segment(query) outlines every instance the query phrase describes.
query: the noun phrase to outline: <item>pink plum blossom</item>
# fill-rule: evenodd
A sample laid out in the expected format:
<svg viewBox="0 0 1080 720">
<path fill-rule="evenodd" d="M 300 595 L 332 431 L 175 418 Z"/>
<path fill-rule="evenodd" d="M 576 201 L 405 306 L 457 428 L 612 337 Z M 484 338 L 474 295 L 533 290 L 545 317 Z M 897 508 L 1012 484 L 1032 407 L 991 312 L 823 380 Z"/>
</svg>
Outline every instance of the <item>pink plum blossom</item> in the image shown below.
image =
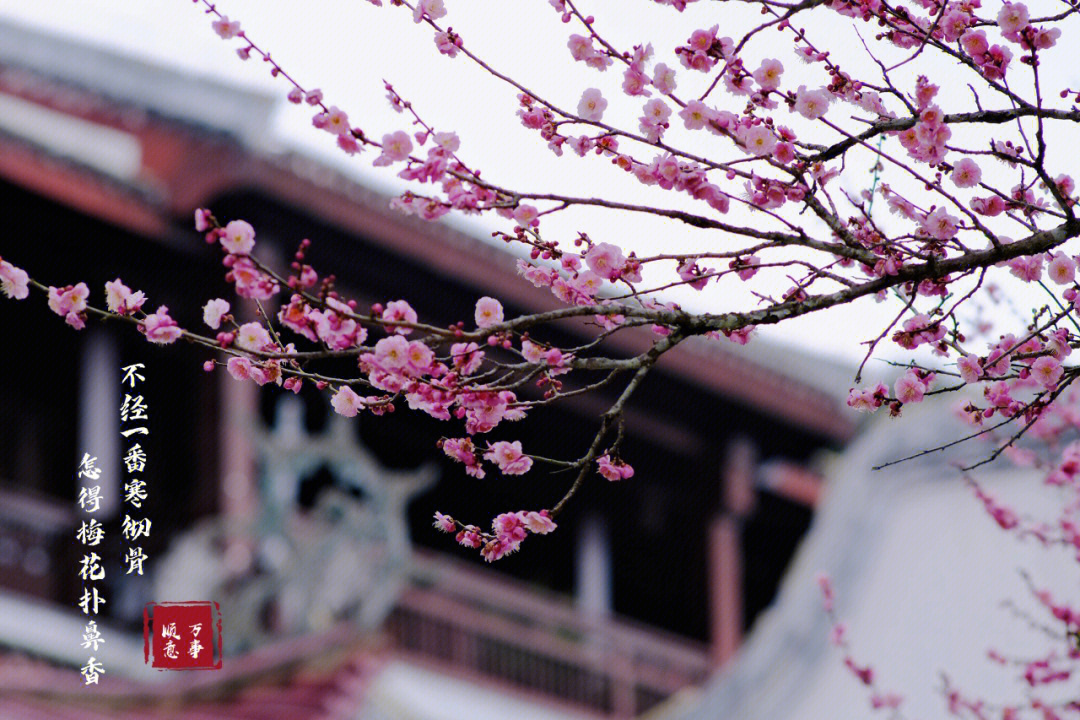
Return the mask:
<svg viewBox="0 0 1080 720">
<path fill-rule="evenodd" d="M 581 118 L 587 121 L 594 122 L 599 122 L 602 118 L 604 112 L 608 104 L 607 100 L 603 98 L 600 90 L 595 88 L 589 88 L 584 91 L 577 107 L 578 113 Z"/>
<path fill-rule="evenodd" d="M 142 291 L 133 292 L 118 279 L 110 281 L 105 284 L 107 306 L 109 310 L 121 315 L 128 315 L 140 309 L 147 299 Z"/>
<path fill-rule="evenodd" d="M 412 139 L 407 131 L 400 130 L 382 136 L 382 154 L 372 163 L 377 166 L 384 166 L 396 162 L 407 160 L 413 148 Z"/>
<path fill-rule="evenodd" d="M 600 291 L 603 285 L 604 279 L 591 271 L 585 271 L 578 274 L 572 281 L 572 286 L 579 291 L 586 297 L 595 297 Z"/>
<path fill-rule="evenodd" d="M 164 306 L 159 306 L 155 313 L 147 316 L 144 320 L 142 327 L 148 341 L 159 344 L 169 344 L 176 341 L 183 333 L 176 322 L 168 314 L 168 308 Z"/>
<path fill-rule="evenodd" d="M 426 17 L 432 20 L 435 20 L 445 16 L 447 12 L 443 0 L 417 0 L 414 10 L 414 18 L 415 22 L 419 23 Z"/>
<path fill-rule="evenodd" d="M 691 130 L 704 128 L 710 119 L 711 112 L 705 104 L 697 100 L 690 100 L 686 105 L 678 114 L 684 121 L 686 128 Z"/>
<path fill-rule="evenodd" d="M 345 135 L 350 133 L 350 128 L 347 114 L 336 106 L 331 106 L 328 110 L 324 129 L 336 135 Z"/>
<path fill-rule="evenodd" d="M 553 531 L 557 527 L 555 522 L 551 519 L 549 513 L 545 510 L 537 511 L 532 511 L 523 513 L 523 524 L 529 532 L 536 534 L 547 534 Z"/>
<path fill-rule="evenodd" d="M 1028 26 L 1029 15 L 1027 7 L 1022 3 L 1014 3 L 1006 2 L 1000 10 L 997 16 L 997 23 L 1003 34 L 1007 37 L 1014 35 Z"/>
<path fill-rule="evenodd" d="M 228 359 L 226 366 L 229 373 L 235 380 L 244 380 L 251 377 L 252 363 L 248 358 L 239 356 L 233 356 Z"/>
<path fill-rule="evenodd" d="M 769 155 L 773 150 L 777 143 L 777 139 L 769 129 L 764 125 L 757 125 L 746 130 L 742 136 L 742 141 L 749 152 L 757 156 L 762 156 Z"/>
<path fill-rule="evenodd" d="M 347 385 L 343 385 L 338 390 L 331 398 L 331 404 L 335 412 L 346 417 L 355 417 L 363 407 L 362 398 Z"/>
<path fill-rule="evenodd" d="M 208 301 L 203 308 L 203 320 L 206 325 L 215 330 L 219 329 L 223 318 L 230 311 L 230 305 L 226 300 L 218 298 Z"/>
<path fill-rule="evenodd" d="M 630 478 L 634 475 L 634 471 L 632 467 L 617 459 L 613 460 L 608 453 L 597 459 L 598 469 L 599 473 L 609 481 L 617 481 Z"/>
<path fill-rule="evenodd" d="M 499 441 L 491 444 L 489 451 L 484 454 L 483 458 L 498 465 L 501 472 L 507 475 L 518 475 L 526 473 L 532 467 L 533 461 L 531 457 L 522 454 L 522 446 L 520 441 Z"/>
<path fill-rule="evenodd" d="M 520 204 L 513 210 L 513 217 L 519 226 L 525 228 L 537 225 L 539 212 L 534 206 L 526 204 Z"/>
<path fill-rule="evenodd" d="M 274 360 L 263 363 L 252 363 L 251 372 L 251 378 L 257 385 L 262 386 L 272 382 L 281 385 L 281 380 L 280 361 Z"/>
<path fill-rule="evenodd" d="M 358 142 L 348 133 L 337 135 L 337 146 L 347 154 L 350 155 L 354 155 L 362 149 Z"/>
<path fill-rule="evenodd" d="M 455 132 L 436 132 L 433 137 L 435 144 L 440 148 L 450 153 L 456 152 L 460 147 L 460 138 Z"/>
<path fill-rule="evenodd" d="M 526 339 L 522 343 L 522 357 L 528 362 L 536 364 L 544 362 L 545 352 L 543 347 Z"/>
<path fill-rule="evenodd" d="M 485 473 L 478 460 L 473 443 L 469 438 L 463 438 L 457 439 L 452 438 L 443 440 L 442 447 L 445 454 L 452 459 L 462 463 L 466 466 L 466 472 L 470 475 L 479 479 L 484 478 Z"/>
<path fill-rule="evenodd" d="M 480 367 L 484 358 L 484 353 L 474 341 L 469 343 L 456 343 L 451 346 L 451 357 L 455 368 L 463 375 L 469 375 L 477 371 Z"/>
<path fill-rule="evenodd" d="M 407 354 L 408 362 L 408 366 L 415 374 L 425 374 L 431 371 L 434 360 L 434 352 L 429 346 L 422 342 L 418 341 L 414 341 L 409 343 Z"/>
<path fill-rule="evenodd" d="M 462 530 L 458 532 L 455 539 L 460 544 L 465 547 L 476 549 L 480 548 L 483 543 L 479 530 L 476 526 L 468 525 Z"/>
<path fill-rule="evenodd" d="M 664 63 L 657 63 L 654 68 L 653 79 L 653 86 L 661 93 L 666 95 L 673 93 L 676 88 L 676 78 L 674 70 Z"/>
<path fill-rule="evenodd" d="M 199 208 L 194 211 L 194 220 L 195 230 L 198 232 L 207 232 L 211 227 L 211 220 L 212 216 L 208 209 L 203 208 Z"/>
<path fill-rule="evenodd" d="M 57 314 L 63 316 L 73 313 L 79 313 L 85 310 L 87 306 L 86 301 L 90 293 L 84 282 L 79 284 L 59 289 L 50 286 L 48 293 L 48 304 L 51 310 Z"/>
<path fill-rule="evenodd" d="M 494 520 L 492 525 L 493 531 L 499 540 L 505 543 L 515 545 L 524 540 L 527 535 L 527 530 L 524 523 L 524 519 L 520 513 L 508 513 L 499 514 Z"/>
<path fill-rule="evenodd" d="M 751 279 L 758 271 L 758 267 L 761 263 L 761 259 L 754 254 L 736 261 L 732 261 L 732 267 L 737 269 L 736 273 L 739 278 L 744 281 Z"/>
<path fill-rule="evenodd" d="M 226 40 L 234 38 L 240 34 L 240 25 L 239 21 L 230 21 L 228 16 L 223 15 L 212 22 L 212 28 L 221 38 Z"/>
<path fill-rule="evenodd" d="M 657 98 L 649 101 L 645 104 L 643 112 L 646 119 L 653 124 L 659 125 L 667 122 L 671 114 L 671 110 L 663 100 Z"/>
<path fill-rule="evenodd" d="M 969 354 L 958 359 L 957 366 L 962 379 L 967 383 L 974 383 L 982 376 L 982 368 L 981 363 L 978 357 Z"/>
<path fill-rule="evenodd" d="M 397 370 L 403 368 L 409 361 L 409 342 L 404 338 L 398 335 L 394 335 L 380 340 L 376 343 L 374 355 L 376 361 L 383 370 Z"/>
<path fill-rule="evenodd" d="M 718 26 L 714 26 L 709 29 L 698 29 L 693 31 L 688 41 L 688 45 L 691 49 L 704 52 L 709 51 L 716 40 Z"/>
<path fill-rule="evenodd" d="M 709 280 L 708 276 L 702 277 L 705 272 L 693 260 L 686 259 L 675 269 L 680 278 L 690 286 L 696 290 L 703 290 Z"/>
<path fill-rule="evenodd" d="M 509 542 L 498 539 L 486 543 L 481 550 L 482 557 L 488 562 L 492 562 L 516 551 L 521 543 Z"/>
<path fill-rule="evenodd" d="M 985 31 L 981 30 L 968 30 L 961 36 L 960 41 L 961 45 L 966 52 L 973 57 L 982 56 L 989 50 L 989 45 L 987 40 Z"/>
<path fill-rule="evenodd" d="M 1057 40 L 1061 35 L 1061 28 L 1055 27 L 1038 27 L 1033 30 L 1033 36 L 1031 44 L 1038 49 L 1048 49 L 1054 46 Z"/>
<path fill-rule="evenodd" d="M 940 21 L 946 40 L 954 42 L 967 30 L 973 19 L 969 14 L 954 6 L 947 8 Z M 933 92 L 937 92 L 938 86 L 925 83 L 922 87 L 927 89 L 921 94 L 917 88 L 916 98 L 920 106 L 927 104 L 928 100 L 922 99 L 930 92 L 929 88 L 933 88 Z"/>
<path fill-rule="evenodd" d="M 574 59 L 578 61 L 583 61 L 588 58 L 591 53 L 595 52 L 593 47 L 591 38 L 577 34 L 572 34 L 568 41 L 568 46 Z"/>
<path fill-rule="evenodd" d="M 959 219 L 948 214 L 944 207 L 938 207 L 926 217 L 922 225 L 925 230 L 930 236 L 940 240 L 947 240 L 955 237 L 957 230 Z"/>
<path fill-rule="evenodd" d="M 1076 267 L 1074 260 L 1064 253 L 1059 251 L 1053 254 L 1052 258 L 1048 264 L 1047 269 L 1048 277 L 1055 283 L 1061 285 L 1071 284 L 1074 280 Z"/>
<path fill-rule="evenodd" d="M 763 91 L 769 91 L 777 89 L 784 69 L 782 64 L 779 60 L 773 59 L 766 59 L 753 74 L 755 80 Z"/>
<path fill-rule="evenodd" d="M 641 71 L 635 68 L 631 67 L 624 72 L 622 87 L 624 93 L 630 96 L 647 96 L 652 93 L 648 90 L 649 81 L 646 75 Z"/>
<path fill-rule="evenodd" d="M 794 147 L 791 143 L 781 142 L 776 144 L 773 150 L 773 158 L 782 164 L 788 164 L 794 161 L 796 157 Z"/>
<path fill-rule="evenodd" d="M 850 390 L 847 401 L 847 405 L 858 411 L 865 412 L 872 412 L 882 406 L 884 400 L 888 393 L 888 388 L 880 382 L 876 387 L 868 389 L 859 390 L 854 388 Z"/>
<path fill-rule="evenodd" d="M 544 360 L 547 365 L 552 368 L 564 368 L 568 362 L 572 357 L 572 355 L 566 355 L 558 348 L 554 347 L 547 350 L 544 356 Z M 554 372 L 551 374 L 560 374 Z"/>
<path fill-rule="evenodd" d="M 242 220 L 233 220 L 226 225 L 220 241 L 226 252 L 236 255 L 249 255 L 254 246 L 255 231 L 250 224 Z"/>
<path fill-rule="evenodd" d="M 503 322 L 504 314 L 502 306 L 500 302 L 494 298 L 486 296 L 477 301 L 475 312 L 475 321 L 478 328 L 486 328 Z"/>
<path fill-rule="evenodd" d="M 1004 200 L 996 195 L 984 198 L 977 197 L 972 199 L 970 206 L 973 211 L 979 214 L 992 217 L 1002 214 L 1006 209 L 1006 205 Z"/>
<path fill-rule="evenodd" d="M 754 326 L 746 326 L 746 327 L 725 331 L 723 333 L 725 338 L 733 342 L 738 345 L 747 345 L 755 328 Z"/>
<path fill-rule="evenodd" d="M 1054 388 L 1063 375 L 1063 368 L 1059 360 L 1052 356 L 1042 356 L 1035 360 L 1031 367 L 1031 371 L 1032 375 L 1045 389 L 1050 390 Z"/>
<path fill-rule="evenodd" d="M 954 164 L 952 173 L 950 177 L 953 183 L 958 187 L 967 188 L 977 186 L 981 179 L 981 170 L 977 164 L 970 158 L 963 158 Z"/>
<path fill-rule="evenodd" d="M 6 297 L 18 300 L 24 299 L 28 296 L 29 276 L 25 271 L 17 267 L 6 261 L 0 260 L 0 289 Z"/>
<path fill-rule="evenodd" d="M 589 268 L 599 276 L 611 281 L 615 280 L 622 271 L 626 261 L 620 248 L 610 243 L 601 242 L 593 245 L 585 255 L 585 261 Z"/>
<path fill-rule="evenodd" d="M 260 351 L 272 343 L 271 338 L 267 330 L 263 327 L 261 323 L 253 321 L 245 324 L 240 327 L 236 336 L 236 344 L 241 348 L 250 351 Z"/>
<path fill-rule="evenodd" d="M 384 321 L 410 323 L 416 323 L 418 319 L 417 313 L 406 300 L 398 300 L 388 302 L 380 318 Z M 402 335 L 410 334 L 414 329 L 402 326 L 388 326 L 386 331 Z"/>
<path fill-rule="evenodd" d="M 903 701 L 903 696 L 895 693 L 874 693 L 871 697 L 871 705 L 872 709 L 880 709 L 882 708 L 895 709 L 899 708 Z"/>
<path fill-rule="evenodd" d="M 925 387 L 922 381 L 914 370 L 910 370 L 896 380 L 895 387 L 895 395 L 898 400 L 903 403 L 917 403 L 922 401 L 925 391 Z"/>
<path fill-rule="evenodd" d="M 1011 274 L 1026 282 L 1035 282 L 1039 281 L 1043 273 L 1043 265 L 1044 255 L 1036 256 L 1023 256 L 1015 258 L 1006 262 L 1006 264 L 1010 269 Z"/>
<path fill-rule="evenodd" d="M 804 117 L 811 120 L 816 119 L 824 115 L 828 108 L 832 96 L 825 89 L 813 90 L 809 90 L 804 86 L 800 86 L 796 94 L 795 111 Z"/>
<path fill-rule="evenodd" d="M 456 528 L 456 524 L 453 518 L 440 512 L 436 511 L 434 515 L 434 527 L 442 532 L 448 533 L 453 532 Z"/>
<path fill-rule="evenodd" d="M 866 391 L 854 388 L 851 388 L 846 402 L 849 407 L 861 411 L 869 411 L 873 408 L 870 402 L 870 397 Z"/>
<path fill-rule="evenodd" d="M 85 312 L 87 305 L 86 301 L 89 295 L 89 290 L 85 283 L 81 282 L 75 285 L 59 289 L 54 287 L 48 287 L 48 306 L 53 312 L 64 317 L 66 322 L 75 329 L 80 330 L 85 326 Z"/>
<path fill-rule="evenodd" d="M 229 276 L 235 282 L 237 294 L 243 297 L 261 300 L 273 297 L 280 289 L 275 280 L 258 269 L 250 258 L 246 256 L 231 256 L 235 258 Z"/>
<path fill-rule="evenodd" d="M 439 32 L 434 35 L 434 41 L 440 53 L 452 58 L 456 57 L 463 44 L 461 37 L 455 33 Z"/>
<path fill-rule="evenodd" d="M 712 183 L 702 183 L 694 189 L 693 195 L 696 199 L 703 200 L 712 208 L 721 213 L 726 213 L 730 206 L 730 198 L 718 186 Z"/>
</svg>

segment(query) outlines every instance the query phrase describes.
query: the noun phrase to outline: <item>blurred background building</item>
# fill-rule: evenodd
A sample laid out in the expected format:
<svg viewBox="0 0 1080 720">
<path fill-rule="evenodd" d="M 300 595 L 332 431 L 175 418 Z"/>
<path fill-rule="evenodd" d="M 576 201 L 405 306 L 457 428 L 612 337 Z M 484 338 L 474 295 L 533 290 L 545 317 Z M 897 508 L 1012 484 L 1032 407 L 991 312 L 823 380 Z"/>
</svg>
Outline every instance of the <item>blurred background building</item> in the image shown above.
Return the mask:
<svg viewBox="0 0 1080 720">
<path fill-rule="evenodd" d="M 506 712 L 518 717 L 633 717 L 684 689 L 700 685 L 736 653 L 748 628 L 768 605 L 814 514 L 822 484 L 812 462 L 820 450 L 842 448 L 853 435 L 852 417 L 831 387 L 846 392 L 849 372 L 783 347 L 690 341 L 668 354 L 627 410 L 627 459 L 638 471 L 631 483 L 591 482 L 560 519 L 560 530 L 489 567 L 430 527 L 434 509 L 474 522 L 508 509 L 540 507 L 561 497 L 567 479 L 535 472 L 520 479 L 471 479 L 435 449 L 446 426 L 414 412 L 345 421 L 315 392 L 289 393 L 201 371 L 206 352 L 189 346 L 152 347 L 129 326 L 95 321 L 74 333 L 35 295 L 26 303 L 0 302 L 0 407 L 0 718 L 427 718 Z M 0 197 L 6 220 L 0 254 L 48 285 L 86 282 L 100 305 L 105 281 L 120 277 L 189 328 L 201 327 L 201 304 L 226 293 L 219 253 L 191 229 L 195 207 L 254 224 L 263 257 L 283 267 L 303 237 L 314 241 L 307 258 L 363 304 L 407 297 L 424 319 L 447 324 L 470 316 L 478 296 L 497 295 L 512 313 L 555 308 L 555 299 L 518 278 L 511 252 L 440 223 L 427 225 L 389 210 L 388 199 L 307 157 L 278 150 L 268 128 L 275 99 L 6 22 L 0 25 Z M 107 605 L 101 618 L 106 672 L 99 687 L 83 687 L 78 561 L 75 466 L 84 451 L 99 457 L 105 501 Z M 141 628 L 144 603 L 198 599 L 221 601 L 226 645 L 223 670 L 202 673 L 159 673 L 143 665 Z M 150 561 L 146 576 L 124 575 L 121 561 L 120 367 L 144 362 L 151 434 L 146 438 Z M 553 457 L 585 442 L 611 396 L 584 395 L 535 411 L 515 432 L 530 451 Z M 651 336 L 644 328 L 608 341 L 608 352 L 630 355 L 648 346 Z M 588 327 L 571 321 L 549 330 L 553 342 L 587 338 Z"/>
<path fill-rule="evenodd" d="M 646 720 L 747 720 L 900 717 L 1028 717 L 1005 708 L 1021 708 L 1034 697 L 1060 719 L 1076 713 L 1077 684 L 1071 680 L 1035 688 L 1022 677 L 1028 658 L 1064 657 L 1072 643 L 1032 590 L 1048 591 L 1053 598 L 1075 598 L 1078 555 L 1071 542 L 1040 542 L 1033 532 L 1003 532 L 956 469 L 986 457 L 997 445 L 977 441 L 878 470 L 872 469 L 963 436 L 966 427 L 954 417 L 955 397 L 905 407 L 902 422 L 878 415 L 844 451 L 821 464 L 829 488 L 771 606 L 761 614 L 734 662 L 723 667 L 705 687 L 690 690 L 645 714 Z M 1068 492 L 1045 483 L 1046 468 L 998 460 L 967 475 L 1000 504 L 1018 513 L 1023 527 L 1043 527 L 1050 535 Z M 824 572 L 836 590 L 836 615 L 844 625 L 847 651 L 835 647 L 818 580 Z M 872 667 L 874 687 L 865 687 L 843 663 L 847 652 L 858 668 Z M 891 694 L 903 701 L 897 713 L 873 704 Z M 1080 398 L 1075 393 L 1061 399 L 1072 404 Z"/>
</svg>

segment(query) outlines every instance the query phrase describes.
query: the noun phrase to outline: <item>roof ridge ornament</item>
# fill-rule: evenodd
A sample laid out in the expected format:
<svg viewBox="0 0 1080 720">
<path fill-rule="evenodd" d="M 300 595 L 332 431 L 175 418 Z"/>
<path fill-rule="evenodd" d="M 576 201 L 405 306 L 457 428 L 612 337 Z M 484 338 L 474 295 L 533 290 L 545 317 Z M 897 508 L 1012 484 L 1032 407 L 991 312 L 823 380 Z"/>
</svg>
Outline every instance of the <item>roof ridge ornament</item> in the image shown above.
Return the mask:
<svg viewBox="0 0 1080 720">
<path fill-rule="evenodd" d="M 349 620 L 363 629 L 376 629 L 391 611 L 406 582 L 411 555 L 407 510 L 409 501 L 432 485 L 438 477 L 437 467 L 430 461 L 413 470 L 386 469 L 354 433 L 354 428 L 334 415 L 322 433 L 309 433 L 304 424 L 303 403 L 291 395 L 278 400 L 273 427 L 268 428 L 250 418 L 247 425 L 260 461 L 259 516 L 242 528 L 222 517 L 210 517 L 176 538 L 158 565 L 154 596 L 161 600 L 199 592 L 220 603 L 227 631 L 223 633 L 227 653 L 259 646 L 274 638 L 324 630 L 341 620 Z M 338 483 L 320 493 L 312 510 L 304 511 L 296 503 L 301 480 L 325 466 Z"/>
</svg>

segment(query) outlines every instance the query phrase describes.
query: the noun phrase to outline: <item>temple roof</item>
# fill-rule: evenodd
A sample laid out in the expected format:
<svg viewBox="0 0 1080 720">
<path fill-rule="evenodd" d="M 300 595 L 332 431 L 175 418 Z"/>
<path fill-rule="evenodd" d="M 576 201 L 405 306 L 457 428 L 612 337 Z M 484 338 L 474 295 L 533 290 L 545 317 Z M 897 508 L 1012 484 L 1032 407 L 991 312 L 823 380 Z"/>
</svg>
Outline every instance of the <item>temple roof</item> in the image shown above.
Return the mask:
<svg viewBox="0 0 1080 720">
<path fill-rule="evenodd" d="M 71 625 L 69 637 L 79 638 L 83 622 L 79 613 L 49 605 L 29 603 L 7 594 L 0 594 L 0 616 L 19 619 L 18 625 L 37 625 L 35 650 L 43 654 L 32 657 L 13 651 L 0 651 L 0 715 L 5 718 L 67 720 L 182 718 L 186 720 L 249 718 L 263 720 L 343 720 L 356 717 L 370 681 L 381 662 L 376 647 L 347 627 L 337 627 L 326 633 L 275 643 L 226 661 L 220 670 L 197 672 L 156 672 L 140 665 L 142 639 L 103 625 L 105 641 L 95 655 L 105 668 L 97 686 L 87 687 L 77 669 L 87 658 L 74 656 L 78 642 L 68 642 L 69 648 L 57 648 L 58 629 Z M 25 645 L 25 633 L 5 622 L 0 631 L 6 644 Z"/>
</svg>

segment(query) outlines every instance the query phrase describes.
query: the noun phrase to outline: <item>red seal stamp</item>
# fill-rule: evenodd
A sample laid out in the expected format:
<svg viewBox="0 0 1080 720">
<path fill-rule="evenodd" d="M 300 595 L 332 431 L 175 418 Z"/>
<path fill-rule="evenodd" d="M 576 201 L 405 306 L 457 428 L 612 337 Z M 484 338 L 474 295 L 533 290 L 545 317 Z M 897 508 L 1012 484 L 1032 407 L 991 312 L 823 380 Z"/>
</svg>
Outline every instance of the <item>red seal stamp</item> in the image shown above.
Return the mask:
<svg viewBox="0 0 1080 720">
<path fill-rule="evenodd" d="M 148 603 L 144 609 L 144 658 L 152 667 L 163 670 L 183 670 L 220 669 L 222 665 L 220 608 L 216 602 L 208 601 Z"/>
</svg>

